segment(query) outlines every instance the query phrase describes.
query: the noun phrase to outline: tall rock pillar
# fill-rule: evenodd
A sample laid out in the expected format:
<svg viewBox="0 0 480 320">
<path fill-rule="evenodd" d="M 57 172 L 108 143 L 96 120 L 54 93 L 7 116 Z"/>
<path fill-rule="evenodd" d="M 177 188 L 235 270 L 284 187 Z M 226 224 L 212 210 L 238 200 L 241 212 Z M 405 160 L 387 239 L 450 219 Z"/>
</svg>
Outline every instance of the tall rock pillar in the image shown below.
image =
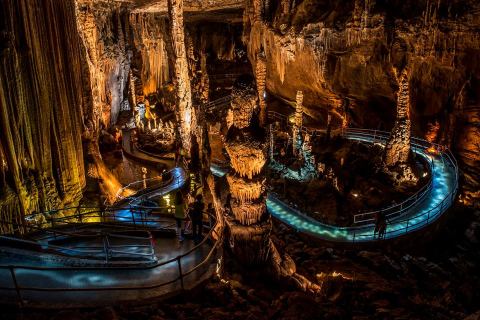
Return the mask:
<svg viewBox="0 0 480 320">
<path fill-rule="evenodd" d="M 265 178 L 263 172 L 263 168 L 267 160 L 267 146 L 266 135 L 262 128 L 255 126 L 251 120 L 257 104 L 257 94 L 253 83 L 246 81 L 244 84 L 241 80 L 236 83 L 232 93 L 231 112 L 233 116 L 233 123 L 228 132 L 226 138 L 225 146 L 231 161 L 233 172 L 228 174 L 227 179 L 231 196 L 230 206 L 231 210 L 226 219 L 232 249 L 237 259 L 245 265 L 258 265 L 265 264 L 269 257 L 271 221 L 266 209 Z"/>
<path fill-rule="evenodd" d="M 391 132 L 390 138 L 387 143 L 385 148 L 384 165 L 387 167 L 392 167 L 401 163 L 405 163 L 407 162 L 410 150 L 410 143 L 411 125 L 409 113 L 410 109 L 409 75 L 409 71 L 405 68 L 399 76 L 395 70 L 396 79 L 399 85 L 399 89 L 397 93 L 397 115 L 394 127 Z"/>
<path fill-rule="evenodd" d="M 260 124 L 263 128 L 265 126 L 267 118 L 267 112 L 266 108 L 267 108 L 265 99 L 266 91 L 266 61 L 264 53 L 258 53 L 257 55 L 255 71 L 258 95 L 260 111 L 260 117 L 259 115 Z"/>
<path fill-rule="evenodd" d="M 168 12 L 170 23 L 170 29 L 172 41 L 174 57 L 174 69 L 177 99 L 176 108 L 176 115 L 183 147 L 189 152 L 191 147 L 191 129 L 196 127 L 195 114 L 192 104 L 192 96 L 185 42 L 185 37 L 183 13 L 183 0 L 168 0 Z"/>
<path fill-rule="evenodd" d="M 299 138 L 302 126 L 303 126 L 303 92 L 301 91 L 297 91 L 296 98 L 296 104 L 294 118 L 293 130 L 292 135 L 293 133 L 293 139 L 292 143 L 293 147 L 293 151 L 295 155 L 297 154 L 300 147 Z"/>
</svg>

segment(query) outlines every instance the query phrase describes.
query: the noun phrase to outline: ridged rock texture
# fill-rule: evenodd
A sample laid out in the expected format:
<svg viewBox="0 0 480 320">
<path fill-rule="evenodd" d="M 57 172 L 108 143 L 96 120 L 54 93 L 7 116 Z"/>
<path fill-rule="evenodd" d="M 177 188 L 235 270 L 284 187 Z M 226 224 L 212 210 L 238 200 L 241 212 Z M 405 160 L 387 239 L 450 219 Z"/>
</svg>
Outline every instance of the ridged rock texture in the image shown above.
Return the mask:
<svg viewBox="0 0 480 320">
<path fill-rule="evenodd" d="M 457 152 L 462 168 L 469 172 L 467 188 L 472 191 L 480 187 L 477 179 L 472 179 L 474 171 L 478 175 L 478 134 L 473 128 L 467 109 L 480 104 L 478 93 L 480 78 L 480 37 L 478 30 L 480 23 L 480 2 L 474 0 L 458 1 L 431 0 L 409 1 L 382 1 L 360 0 L 333 1 L 313 0 L 296 1 L 292 0 L 263 1 L 262 23 L 256 17 L 256 0 L 248 0 L 244 20 L 244 37 L 250 59 L 255 66 L 257 53 L 264 51 L 267 63 L 267 89 L 270 93 L 294 102 L 297 90 L 305 92 L 304 112 L 308 115 L 326 122 L 328 111 L 332 116 L 332 126 L 336 127 L 343 123 L 352 127 L 362 127 L 391 131 L 396 118 L 396 94 L 399 88 L 392 69 L 403 70 L 407 62 L 410 72 L 410 116 L 412 135 L 424 137 L 427 130 L 427 124 L 438 121 L 440 128 L 436 141 L 447 145 Z M 461 96 L 470 96 L 468 102 Z"/>
<path fill-rule="evenodd" d="M 169 58 L 167 48 L 169 44 L 169 40 L 167 22 L 164 17 L 154 14 L 137 13 L 130 15 L 130 28 L 134 35 L 133 40 L 136 53 L 139 57 L 134 62 L 132 68 L 135 69 L 134 75 L 135 77 L 135 87 L 139 88 L 134 91 L 139 96 L 139 100 L 142 101 L 143 97 L 156 92 L 171 80 L 170 71 Z"/>
<path fill-rule="evenodd" d="M 296 156 L 301 145 L 299 139 L 301 139 L 301 131 L 303 124 L 303 92 L 301 91 L 297 91 L 296 98 L 295 108 L 294 121 L 292 129 L 292 140 L 293 152 Z"/>
<path fill-rule="evenodd" d="M 183 0 L 168 0 L 168 13 L 170 25 L 170 31 L 173 47 L 174 71 L 175 76 L 174 80 L 177 97 L 176 104 L 176 116 L 182 144 L 183 148 L 189 152 L 191 147 L 191 136 L 192 128 L 196 127 L 195 111 L 192 104 L 192 94 L 187 57 L 185 38 L 185 29 L 183 13 Z"/>
<path fill-rule="evenodd" d="M 5 0 L 0 3 L 1 48 L 0 77 L 0 217 L 1 221 L 13 221 L 21 223 L 23 216 L 31 213 L 76 204 L 81 198 L 85 180 L 81 135 L 84 103 L 82 89 L 83 85 L 81 65 L 82 55 L 77 27 L 75 21 L 75 5 L 73 0 L 58 1 L 52 0 Z M 0 231 L 9 232 L 14 231 L 4 225 Z"/>
<path fill-rule="evenodd" d="M 409 114 L 410 112 L 410 99 L 409 78 L 408 69 L 405 69 L 401 74 L 397 76 L 399 86 L 399 90 L 397 94 L 397 117 L 389 139 L 387 142 L 385 149 L 384 162 L 385 166 L 390 167 L 395 166 L 401 163 L 407 163 L 410 152 L 410 134 L 411 126 Z M 398 74 L 396 70 L 394 74 Z"/>
<path fill-rule="evenodd" d="M 91 121 L 95 127 L 100 123 L 106 126 L 116 123 L 121 104 L 127 96 L 129 74 L 132 54 L 131 50 L 127 49 L 130 39 L 129 26 L 126 9 L 119 4 L 91 4 L 77 3 L 77 21 L 86 54 L 86 60 L 88 67 L 91 86 L 91 94 L 93 98 L 93 112 Z"/>
<path fill-rule="evenodd" d="M 231 195 L 230 207 L 232 213 L 226 218 L 231 245 L 237 259 L 246 265 L 258 265 L 265 264 L 270 257 L 270 243 L 271 221 L 266 209 L 265 200 L 265 181 L 262 170 L 266 162 L 267 154 L 267 145 L 264 132 L 252 119 L 257 107 L 258 95 L 252 79 L 240 79 L 235 83 L 232 93 L 231 112 L 233 122 L 226 136 L 225 146 L 234 172 L 229 174 L 227 179 Z"/>
</svg>

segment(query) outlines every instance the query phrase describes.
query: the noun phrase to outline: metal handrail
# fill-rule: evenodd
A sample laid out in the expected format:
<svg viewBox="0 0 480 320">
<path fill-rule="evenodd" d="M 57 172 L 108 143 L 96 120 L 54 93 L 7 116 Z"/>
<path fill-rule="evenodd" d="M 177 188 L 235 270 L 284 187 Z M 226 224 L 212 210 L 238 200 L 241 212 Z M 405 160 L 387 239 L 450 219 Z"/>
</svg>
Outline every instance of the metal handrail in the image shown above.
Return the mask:
<svg viewBox="0 0 480 320">
<path fill-rule="evenodd" d="M 195 271 L 205 264 L 212 261 L 212 257 L 217 254 L 221 243 L 221 236 L 215 230 L 219 217 L 217 212 L 215 217 L 215 223 L 210 230 L 207 236 L 197 245 L 188 251 L 176 257 L 163 262 L 148 266 L 125 266 L 105 267 L 101 268 L 93 266 L 83 267 L 45 267 L 15 266 L 11 265 L 7 266 L 0 266 L 0 269 L 4 269 L 9 270 L 12 279 L 13 287 L 0 287 L 0 290 L 15 290 L 17 294 L 18 303 L 23 304 L 22 295 L 22 291 L 70 292 L 93 291 L 113 291 L 152 290 L 180 281 L 182 290 L 184 289 L 183 277 L 187 276 Z M 71 271 L 80 270 L 146 270 L 159 268 L 176 261 L 179 269 L 179 275 L 174 280 L 142 286 L 137 285 L 125 287 L 118 286 L 70 288 L 52 288 L 28 286 L 23 286 L 18 283 L 16 275 L 16 270 L 60 271 L 65 270 Z M 182 259 L 194 252 L 208 241 L 212 241 L 213 245 L 206 257 L 201 261 L 187 271 L 182 271 Z M 216 239 L 212 236 L 216 234 Z M 108 261 L 108 254 L 106 258 Z"/>
<path fill-rule="evenodd" d="M 387 218 L 393 218 L 405 211 L 404 205 L 415 198 L 414 204 L 407 206 L 409 208 L 425 199 L 431 190 L 433 182 L 431 175 L 430 176 L 429 182 L 414 194 L 405 200 L 398 204 L 376 210 L 361 213 L 354 215 L 354 223 L 359 224 L 374 221 L 374 215 L 380 212 L 390 211 L 396 208 L 401 210 L 386 215 Z M 381 142 L 386 142 L 390 136 L 390 132 L 376 130 L 349 128 L 342 131 L 342 135 L 347 136 L 350 134 L 359 134 L 371 138 L 373 134 L 375 144 L 377 138 Z M 432 144 L 424 140 L 418 138 L 412 137 L 413 142 L 412 145 L 417 148 L 429 148 Z M 286 121 L 287 117 L 284 115 L 274 111 L 269 111 L 269 117 L 276 118 Z M 322 130 L 312 129 L 302 126 L 301 131 L 312 135 L 316 133 L 325 132 Z M 427 163 L 430 168 L 431 173 L 433 169 L 433 162 L 431 158 Z M 369 217 L 366 220 L 365 217 Z"/>
<path fill-rule="evenodd" d="M 231 95 L 227 95 L 227 96 L 222 97 L 212 101 L 206 103 L 202 105 L 202 109 L 209 112 L 214 108 L 223 104 L 231 101 L 232 100 L 232 96 Z"/>
<path fill-rule="evenodd" d="M 409 222 L 419 217 L 427 215 L 427 223 L 431 221 L 430 214 L 440 206 L 440 210 L 437 215 L 432 216 L 435 218 L 440 215 L 445 205 L 447 200 L 451 203 L 456 195 L 458 188 L 458 181 L 459 175 L 458 168 L 458 164 L 455 158 L 449 149 L 444 146 L 415 137 L 410 137 L 412 148 L 417 148 L 423 150 L 433 147 L 439 151 L 443 161 L 447 160 L 447 162 L 451 164 L 455 171 L 454 185 L 452 191 L 447 194 L 440 204 L 430 210 L 426 213 L 402 220 L 396 220 L 397 223 L 408 223 L 405 232 L 412 230 L 412 225 L 409 225 Z M 421 189 L 414 195 L 410 197 L 401 203 L 390 207 L 381 209 L 377 211 L 362 213 L 354 216 L 354 221 L 356 220 L 356 216 L 361 217 L 367 215 L 372 215 L 379 211 L 390 210 L 394 208 L 399 208 L 401 209 L 386 216 L 389 218 L 396 218 L 400 217 L 409 209 L 415 206 L 425 199 L 432 189 L 433 185 L 432 178 L 429 183 Z M 340 133 L 345 136 L 352 135 L 364 136 L 369 138 L 373 138 L 373 143 L 381 142 L 385 143 L 390 138 L 390 132 L 377 130 L 354 128 L 349 128 L 345 129 L 341 128 Z M 372 226 L 373 224 L 349 227 L 335 227 L 339 230 L 353 231 L 353 241 L 355 242 L 356 235 L 355 231 L 363 229 L 368 226 Z M 268 111 L 269 117 L 288 122 L 286 116 L 274 111 Z M 299 211 L 291 207 L 284 203 L 284 205 L 288 207 L 292 210 L 305 217 L 312 219 L 316 223 L 328 227 L 332 226 L 323 224 Z M 302 126 L 301 131 L 306 132 L 313 135 L 324 131 L 313 129 Z M 434 162 L 429 158 L 430 171 L 432 176 Z M 406 207 L 402 206 L 410 200 L 414 197 L 415 201 Z M 357 222 L 362 223 L 371 221 L 374 219 L 365 219 Z M 272 194 L 271 196 L 283 203 L 279 198 Z M 399 231 L 394 230 L 387 232 L 387 234 Z M 414 226 L 423 223 L 418 221 Z M 369 234 L 367 237 L 371 237 Z"/>
<path fill-rule="evenodd" d="M 404 232 L 404 234 L 429 224 L 435 220 L 448 208 L 455 198 L 458 188 L 458 168 L 456 160 L 451 151 L 441 146 L 438 150 L 443 150 L 440 154 L 442 159 L 446 158 L 447 162 L 453 166 L 455 170 L 454 185 L 451 191 L 447 193 L 441 203 L 440 203 L 426 212 L 409 217 L 405 219 L 395 220 L 396 224 L 406 224 L 406 227 L 398 229 L 398 228 L 386 232 L 386 235 L 394 233 L 396 234 Z M 372 238 L 372 235 L 357 235 L 361 232 L 364 233 L 365 228 L 373 226 L 373 224 L 358 226 L 340 227 L 324 224 L 291 207 L 272 194 L 268 196 L 275 198 L 285 206 L 300 215 L 309 218 L 312 223 L 328 228 L 334 227 L 337 230 L 353 233 L 353 237 L 351 241 L 355 242 L 368 240 Z M 417 138 L 413 138 L 413 145 L 420 148 L 425 149 L 429 148 L 432 144 L 427 141 Z M 363 132 L 364 136 L 373 137 L 371 136 L 379 137 L 383 136 L 383 132 L 376 132 L 375 130 L 371 130 L 372 134 L 367 133 L 368 129 L 352 129 L 352 131 Z M 410 208 L 416 205 L 418 201 L 408 207 Z M 413 222 L 419 218 L 424 218 L 418 222 Z M 347 133 L 350 129 L 346 129 Z"/>
</svg>

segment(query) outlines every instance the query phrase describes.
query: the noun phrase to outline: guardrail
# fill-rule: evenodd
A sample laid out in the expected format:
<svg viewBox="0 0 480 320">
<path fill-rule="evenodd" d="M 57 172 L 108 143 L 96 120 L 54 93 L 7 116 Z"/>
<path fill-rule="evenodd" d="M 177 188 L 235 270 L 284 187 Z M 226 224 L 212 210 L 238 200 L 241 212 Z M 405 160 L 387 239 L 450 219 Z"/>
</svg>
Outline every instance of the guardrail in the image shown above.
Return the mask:
<svg viewBox="0 0 480 320">
<path fill-rule="evenodd" d="M 282 202 L 279 198 L 273 194 L 270 196 L 280 202 L 298 215 L 315 224 L 324 228 L 344 232 L 350 235 L 350 240 L 354 242 L 371 240 L 374 234 L 365 234 L 365 230 L 374 226 L 371 222 L 374 221 L 373 216 L 378 212 L 387 212 L 387 218 L 394 220 L 396 227 L 386 231 L 385 237 L 392 237 L 422 228 L 438 218 L 453 202 L 458 190 L 458 182 L 459 174 L 457 161 L 449 149 L 444 146 L 411 136 L 411 145 L 414 151 L 420 150 L 423 152 L 433 147 L 444 164 L 454 169 L 454 181 L 452 187 L 439 204 L 425 212 L 402 219 L 400 218 L 404 216 L 418 205 L 426 200 L 431 193 L 433 188 L 433 179 L 415 194 L 399 204 L 372 212 L 368 212 L 356 215 L 354 219 L 358 226 L 346 227 L 338 227 L 321 223 Z M 365 140 L 371 143 L 385 143 L 390 136 L 389 132 L 376 130 L 349 128 L 336 130 L 343 136 L 359 139 L 365 138 Z M 269 112 L 269 117 L 275 121 L 280 121 L 284 124 L 289 125 L 285 115 L 274 112 Z M 326 132 L 324 130 L 318 130 L 302 127 L 300 131 L 313 135 Z M 430 157 L 425 157 L 428 160 L 431 176 L 434 169 L 434 163 Z"/>
<path fill-rule="evenodd" d="M 218 107 L 221 106 L 225 105 L 231 102 L 232 98 L 231 94 L 227 96 L 223 97 L 209 102 L 202 105 L 202 110 L 206 112 L 211 112 Z"/>
<path fill-rule="evenodd" d="M 26 300 L 33 302 L 47 298 L 48 293 L 62 293 L 55 298 L 61 301 L 67 297 L 70 292 L 75 293 L 74 301 L 68 301 L 69 304 L 76 303 L 82 305 L 83 301 L 77 299 L 82 292 L 95 293 L 95 300 L 89 304 L 103 304 L 105 299 L 110 301 L 121 300 L 131 300 L 138 299 L 138 296 L 157 296 L 179 290 L 184 290 L 194 286 L 211 274 L 212 264 L 217 262 L 222 235 L 217 233 L 216 228 L 219 216 L 213 217 L 215 222 L 209 231 L 208 235 L 197 245 L 183 254 L 163 262 L 148 266 L 102 267 L 36 267 L 11 265 L 7 266 L 0 266 L 0 292 L 15 293 L 9 297 L 15 299 L 18 304 L 23 305 Z M 56 279 L 70 279 L 83 272 L 94 274 L 98 277 L 107 276 L 117 276 L 121 279 L 128 279 L 137 273 L 145 273 L 159 275 L 154 281 L 143 277 L 136 281 L 134 285 L 123 286 L 98 283 L 87 285 L 83 284 L 75 285 L 72 280 L 67 282 L 68 286 L 61 286 Z M 26 277 L 25 274 L 37 275 L 41 281 L 31 277 Z M 207 254 L 201 257 L 198 255 L 203 255 L 205 247 L 209 248 Z M 54 278 L 46 275 L 56 274 Z M 11 285 L 5 285 L 6 281 Z M 35 293 L 41 293 L 40 297 Z"/>
<path fill-rule="evenodd" d="M 31 248 L 35 248 L 40 251 L 52 253 L 58 255 L 86 259 L 98 260 L 103 261 L 105 265 L 109 265 L 113 259 L 125 257 L 132 258 L 146 258 L 150 261 L 156 261 L 155 251 L 152 242 L 152 236 L 147 230 L 148 236 L 146 237 L 130 236 L 110 234 L 111 233 L 86 235 L 65 232 L 61 233 L 64 236 L 73 237 L 84 240 L 100 240 L 102 245 L 82 246 L 64 246 L 60 245 L 10 237 L 6 236 L 0 236 L 0 240 L 12 244 L 18 244 Z M 136 243 L 135 245 L 127 244 L 115 244 L 115 239 L 119 239 L 130 240 L 138 242 L 142 241 L 147 244 L 142 244 Z M 52 241 L 59 241 L 59 234 L 55 233 Z M 132 248 L 138 251 L 127 250 Z M 146 252 L 140 252 L 145 249 Z"/>
<path fill-rule="evenodd" d="M 173 174 L 178 168 L 174 168 L 167 171 L 158 176 L 152 178 L 144 179 L 132 182 L 126 185 L 118 190 L 116 196 L 116 201 L 122 200 L 127 199 L 131 196 L 123 197 L 122 194 L 127 190 L 136 190 L 135 196 L 147 193 L 152 190 L 161 188 L 171 183 L 174 178 Z"/>
</svg>

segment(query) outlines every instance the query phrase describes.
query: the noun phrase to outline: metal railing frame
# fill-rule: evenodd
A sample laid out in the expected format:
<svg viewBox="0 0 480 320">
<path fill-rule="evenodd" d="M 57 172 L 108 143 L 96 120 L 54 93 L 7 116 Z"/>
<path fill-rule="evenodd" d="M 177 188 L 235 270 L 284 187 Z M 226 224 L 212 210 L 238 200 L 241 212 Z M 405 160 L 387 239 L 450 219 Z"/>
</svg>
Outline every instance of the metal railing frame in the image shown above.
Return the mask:
<svg viewBox="0 0 480 320">
<path fill-rule="evenodd" d="M 420 149 L 424 151 L 429 148 L 434 147 L 437 151 L 445 164 L 453 167 L 455 176 L 453 188 L 444 198 L 440 204 L 425 213 L 412 216 L 402 220 L 398 220 L 403 214 L 423 201 L 433 188 L 433 182 L 432 180 L 415 194 L 399 204 L 372 212 L 362 213 L 355 216 L 371 216 L 378 212 L 395 208 L 400 208 L 399 211 L 391 213 L 386 218 L 395 219 L 395 223 L 406 223 L 406 228 L 386 231 L 385 238 L 390 234 L 397 233 L 404 231 L 404 235 L 410 231 L 417 230 L 429 224 L 438 218 L 453 202 L 458 190 L 458 184 L 459 174 L 457 161 L 449 149 L 444 146 L 411 136 L 411 146 L 415 149 Z M 385 143 L 390 138 L 390 132 L 378 130 L 350 128 L 339 129 L 341 135 L 346 136 L 354 136 L 355 135 L 371 139 L 373 136 L 373 143 Z M 334 227 L 338 230 L 343 230 L 353 232 L 353 237 L 352 242 L 369 241 L 373 235 L 357 235 L 357 230 L 359 231 L 368 227 L 375 226 L 371 223 L 372 219 L 359 220 L 359 223 L 368 223 L 360 226 L 342 227 Z M 272 193 L 270 196 L 280 201 L 284 205 L 302 216 L 306 217 L 313 222 L 326 227 L 331 227 L 333 226 L 321 223 L 296 209 L 292 208 Z M 273 111 L 269 111 L 269 118 L 276 119 L 288 123 L 287 117 L 279 113 Z M 322 130 L 318 130 L 302 127 L 300 131 L 313 135 L 326 132 Z M 434 169 L 433 161 L 429 161 L 430 171 L 431 177 Z M 405 203 L 412 200 L 412 197 L 416 198 L 414 202 L 406 207 L 403 207 Z M 422 219 L 418 222 L 409 223 L 420 217 L 425 217 L 426 214 L 427 219 Z"/>
<path fill-rule="evenodd" d="M 185 290 L 184 278 L 196 271 L 201 267 L 208 263 L 212 263 L 217 258 L 222 237 L 222 234 L 217 234 L 216 227 L 219 219 L 218 215 L 214 217 L 215 221 L 208 234 L 201 242 L 186 252 L 176 257 L 163 262 L 147 266 L 121 266 L 107 267 L 109 266 L 99 267 L 94 266 L 88 267 L 38 267 L 9 265 L 0 266 L 0 269 L 8 270 L 11 277 L 13 286 L 9 287 L 0 287 L 0 290 L 15 291 L 18 305 L 23 306 L 22 291 L 28 291 L 51 292 L 74 292 L 125 291 L 137 291 L 154 290 L 180 281 L 181 291 Z M 88 270 L 92 271 L 111 270 L 147 270 L 160 268 L 176 261 L 178 268 L 178 275 L 175 279 L 163 282 L 140 286 L 125 286 L 86 287 L 78 288 L 38 287 L 20 284 L 16 275 L 17 270 L 58 271 L 83 271 Z M 198 262 L 189 270 L 184 270 L 182 264 L 182 260 L 210 242 L 214 243 L 205 258 Z M 105 258 L 108 262 L 109 258 L 107 254 Z"/>
</svg>

